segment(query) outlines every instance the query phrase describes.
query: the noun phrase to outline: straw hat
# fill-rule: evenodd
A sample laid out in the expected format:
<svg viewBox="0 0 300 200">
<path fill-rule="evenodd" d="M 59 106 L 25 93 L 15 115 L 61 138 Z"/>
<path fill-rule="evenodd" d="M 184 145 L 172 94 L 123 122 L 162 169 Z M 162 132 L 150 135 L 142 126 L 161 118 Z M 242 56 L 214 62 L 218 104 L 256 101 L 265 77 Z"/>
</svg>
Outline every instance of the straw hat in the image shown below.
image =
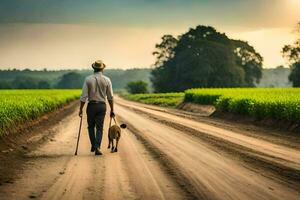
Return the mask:
<svg viewBox="0 0 300 200">
<path fill-rule="evenodd" d="M 92 64 L 92 68 L 97 69 L 104 69 L 106 66 L 103 62 L 102 60 L 98 60 L 96 61 Z"/>
</svg>

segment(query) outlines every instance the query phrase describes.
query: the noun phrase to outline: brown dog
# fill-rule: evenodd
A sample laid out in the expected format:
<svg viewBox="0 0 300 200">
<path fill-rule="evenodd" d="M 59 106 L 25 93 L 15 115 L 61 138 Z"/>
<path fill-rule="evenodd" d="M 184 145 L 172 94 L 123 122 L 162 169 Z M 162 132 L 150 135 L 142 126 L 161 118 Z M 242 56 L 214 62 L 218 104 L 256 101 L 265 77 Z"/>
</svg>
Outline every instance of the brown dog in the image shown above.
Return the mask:
<svg viewBox="0 0 300 200">
<path fill-rule="evenodd" d="M 110 118 L 110 123 L 109 127 L 110 126 L 108 131 L 108 135 L 109 143 L 108 148 L 112 148 L 111 149 L 112 154 L 113 152 L 117 152 L 118 150 L 118 143 L 121 136 L 121 128 L 124 129 L 128 126 L 125 124 L 121 124 L 119 127 L 118 125 L 115 119 L 116 118 L 113 118 L 115 123 L 116 124 L 111 126 L 111 120 Z M 114 148 L 114 138 L 116 141 L 116 145 Z"/>
</svg>

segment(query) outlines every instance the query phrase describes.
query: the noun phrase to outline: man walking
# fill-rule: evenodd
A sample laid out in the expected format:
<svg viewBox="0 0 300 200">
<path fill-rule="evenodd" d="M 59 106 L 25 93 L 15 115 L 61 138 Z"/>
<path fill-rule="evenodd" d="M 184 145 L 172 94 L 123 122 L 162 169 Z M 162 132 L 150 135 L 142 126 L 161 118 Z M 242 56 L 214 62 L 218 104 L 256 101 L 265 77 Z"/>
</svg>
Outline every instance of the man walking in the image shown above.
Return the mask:
<svg viewBox="0 0 300 200">
<path fill-rule="evenodd" d="M 111 109 L 110 116 L 114 118 L 113 95 L 112 85 L 109 78 L 103 75 L 103 71 L 106 66 L 100 59 L 91 65 L 94 70 L 94 74 L 86 77 L 85 81 L 83 85 L 82 94 L 80 100 L 80 105 L 79 116 L 82 117 L 82 111 L 85 103 L 88 99 L 87 113 L 88 131 L 91 144 L 91 152 L 95 152 L 95 155 L 102 155 L 100 148 L 102 139 L 103 129 L 103 125 L 106 112 L 106 97 L 108 101 Z M 96 135 L 95 132 L 95 125 L 96 127 Z"/>
</svg>

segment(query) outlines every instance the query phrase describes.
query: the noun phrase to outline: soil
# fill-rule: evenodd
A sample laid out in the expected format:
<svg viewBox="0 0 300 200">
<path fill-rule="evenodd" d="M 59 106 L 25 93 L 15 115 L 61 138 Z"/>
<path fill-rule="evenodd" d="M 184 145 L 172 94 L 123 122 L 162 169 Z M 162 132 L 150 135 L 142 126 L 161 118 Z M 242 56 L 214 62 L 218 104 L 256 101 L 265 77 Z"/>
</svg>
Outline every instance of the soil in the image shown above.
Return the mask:
<svg viewBox="0 0 300 200">
<path fill-rule="evenodd" d="M 198 114 L 181 110 L 147 105 L 116 98 L 115 112 L 119 123 L 124 122 L 128 125 L 127 129 L 122 130 L 120 144 L 118 153 L 111 153 L 107 147 L 108 116 L 105 121 L 102 149 L 103 156 L 96 156 L 90 152 L 90 146 L 85 115 L 83 121 L 78 156 L 74 156 L 79 124 L 79 118 L 77 114 L 77 103 L 73 103 L 59 112 L 48 115 L 48 120 L 42 121 L 28 130 L 15 134 L 10 134 L 0 142 L 0 157 L 1 161 L 0 174 L 0 199 L 27 199 L 31 198 L 40 199 L 246 199 L 299 199 L 300 195 L 300 140 L 298 134 L 262 127 L 250 123 L 240 123 L 228 120 L 208 116 L 211 108 L 204 109 L 202 113 Z"/>
<path fill-rule="evenodd" d="M 278 130 L 291 132 L 295 134 L 299 134 L 300 136 L 300 122 L 295 121 L 283 120 L 268 118 L 258 120 L 251 117 L 246 116 L 242 115 L 225 112 L 220 112 L 216 111 L 215 107 L 211 105 L 201 105 L 193 103 L 185 102 L 176 107 L 179 109 L 186 111 L 195 113 L 195 115 L 202 116 L 209 116 L 213 118 L 218 118 L 223 120 L 227 120 L 229 122 L 235 121 L 241 124 L 261 126 L 262 127 L 270 127 L 275 130 Z"/>
<path fill-rule="evenodd" d="M 49 140 L 53 140 L 56 130 L 50 129 L 61 122 L 61 120 L 73 113 L 78 105 L 77 101 L 64 106 L 61 108 L 51 113 L 46 114 L 40 117 L 39 119 L 31 121 L 25 124 L 21 124 L 10 132 L 6 134 L 2 137 L 0 137 L 0 163 L 6 163 L 0 165 L 0 185 L 7 183 L 12 184 L 16 174 L 19 174 L 23 167 L 23 165 L 28 159 L 24 155 L 29 152 L 34 150 Z"/>
<path fill-rule="evenodd" d="M 201 116 L 211 116 L 216 110 L 214 106 L 210 105 L 201 105 L 201 106 L 197 104 L 193 103 L 188 103 L 184 102 L 182 103 L 175 108 L 183 110 L 190 112 L 192 112 Z"/>
</svg>

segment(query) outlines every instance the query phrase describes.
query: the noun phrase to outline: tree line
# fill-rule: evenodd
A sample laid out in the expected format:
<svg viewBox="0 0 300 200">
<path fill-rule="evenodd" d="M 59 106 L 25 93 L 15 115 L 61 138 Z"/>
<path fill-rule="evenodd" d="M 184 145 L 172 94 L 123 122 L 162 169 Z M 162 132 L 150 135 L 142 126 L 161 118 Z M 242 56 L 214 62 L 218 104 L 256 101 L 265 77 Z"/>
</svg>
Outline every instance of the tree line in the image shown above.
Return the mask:
<svg viewBox="0 0 300 200">
<path fill-rule="evenodd" d="M 197 26 L 196 28 L 192 28 L 187 32 L 177 37 L 170 35 L 164 35 L 160 43 L 156 45 L 156 51 L 152 53 L 156 58 L 151 79 L 155 92 L 173 92 L 182 91 L 189 88 L 210 88 L 215 87 L 219 88 L 230 87 L 254 87 L 259 84 L 262 74 L 263 57 L 250 45 L 245 41 L 231 39 L 224 33 L 218 32 L 214 27 L 208 26 Z M 289 79 L 295 87 L 300 87 L 300 37 L 299 39 L 294 44 L 284 46 L 282 52 L 284 57 L 288 60 L 291 67 L 291 72 Z M 297 31 L 300 35 L 300 24 L 299 22 Z"/>
<path fill-rule="evenodd" d="M 255 87 L 259 84 L 263 74 L 263 57 L 246 41 L 230 39 L 225 33 L 218 32 L 214 27 L 201 25 L 194 28 L 192 28 L 187 32 L 176 37 L 172 35 L 164 35 L 160 43 L 155 45 L 156 49 L 153 53 L 156 58 L 154 68 L 151 72 L 151 80 L 155 92 L 176 92 L 183 91 L 190 88 L 216 88 L 239 87 Z M 287 77 L 294 87 L 300 87 L 300 23 L 298 23 L 296 31 L 298 34 L 298 38 L 293 44 L 285 45 L 282 49 L 282 56 L 286 58 L 291 69 L 291 74 Z M 141 88 L 145 88 L 145 84 L 141 82 L 131 82 L 128 86 L 130 93 L 132 87 L 139 88 L 137 84 L 141 84 Z M 287 70 L 282 67 L 279 67 L 272 71 L 273 75 L 280 77 L 276 73 L 285 73 Z M 276 84 L 274 79 L 272 84 L 262 83 L 261 85 L 273 87 L 282 85 L 277 83 Z M 143 91 L 140 88 L 139 92 Z M 138 93 L 136 90 L 134 93 Z"/>
<path fill-rule="evenodd" d="M 282 50 L 283 57 L 286 58 L 288 63 L 289 63 L 291 70 L 291 74 L 289 75 L 289 79 L 293 84 L 294 87 L 300 87 L 300 22 L 299 22 L 295 31 L 298 37 L 294 43 L 293 44 L 285 45 Z"/>
<path fill-rule="evenodd" d="M 82 87 L 83 81 L 85 77 L 93 73 L 92 69 L 88 70 L 60 70 L 56 71 L 42 70 L 32 70 L 28 69 L 22 70 L 13 69 L 11 70 L 0 70 L 0 89 L 37 89 L 60 88 L 67 89 L 76 88 L 78 89 Z M 140 79 L 146 81 L 147 85 L 151 88 L 150 77 L 150 73 L 151 69 L 129 69 L 125 70 L 119 69 L 108 69 L 104 71 L 104 74 L 111 78 L 114 90 L 125 90 L 127 83 L 131 81 L 140 80 Z"/>
<path fill-rule="evenodd" d="M 131 69 L 127 70 L 113 69 L 108 69 L 103 73 L 112 79 L 114 90 L 124 90 L 125 88 L 130 92 L 135 93 L 151 91 L 158 92 L 171 92 L 182 91 L 189 88 L 214 87 L 222 88 L 227 87 L 255 87 L 259 85 L 264 71 L 264 76 L 268 77 L 269 72 L 262 69 L 263 57 L 246 41 L 230 39 L 225 33 L 218 32 L 214 27 L 201 25 L 189 30 L 185 33 L 176 37 L 169 35 L 164 35 L 160 43 L 155 45 L 156 51 L 152 53 L 156 57 L 156 61 L 152 69 Z M 0 70 L 0 89 L 11 88 L 27 89 L 28 88 L 81 88 L 84 79 L 87 75 L 92 74 L 92 70 L 70 70 L 50 71 L 44 70 L 40 71 L 25 69 L 27 70 L 17 70 Z M 290 66 L 290 72 L 289 79 L 295 88 L 300 86 L 300 22 L 295 30 L 298 34 L 298 38 L 293 44 L 285 45 L 282 50 L 282 54 Z M 278 76 L 276 72 L 287 73 L 286 69 L 280 67 L 272 71 L 272 77 Z M 260 85 L 278 87 L 282 84 L 271 84 L 272 79 L 265 81 Z"/>
</svg>

